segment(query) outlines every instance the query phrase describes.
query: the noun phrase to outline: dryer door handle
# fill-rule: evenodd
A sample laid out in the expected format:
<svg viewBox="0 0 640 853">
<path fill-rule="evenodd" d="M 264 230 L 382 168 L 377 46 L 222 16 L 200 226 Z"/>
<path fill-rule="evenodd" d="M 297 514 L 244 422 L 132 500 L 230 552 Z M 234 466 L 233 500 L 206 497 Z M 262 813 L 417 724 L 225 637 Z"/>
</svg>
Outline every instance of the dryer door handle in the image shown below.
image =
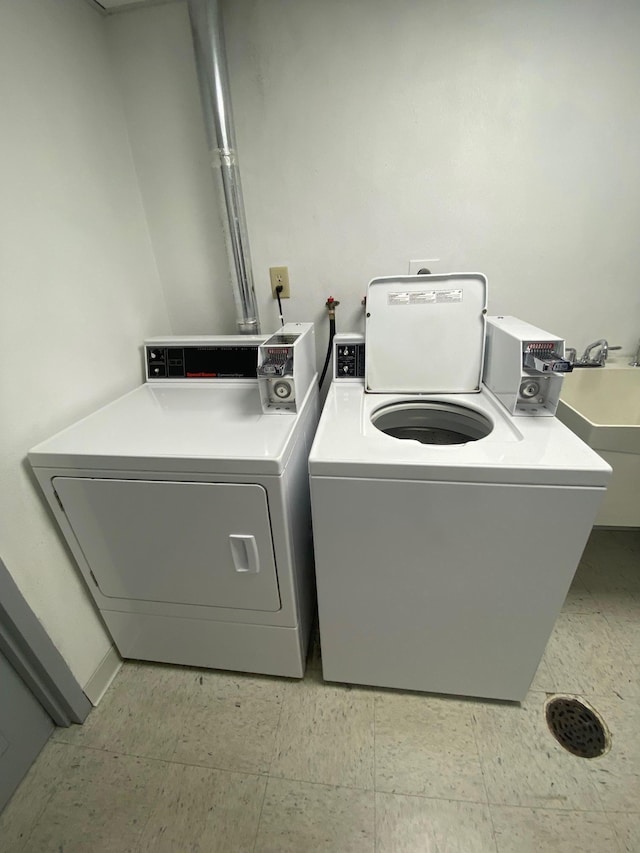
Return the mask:
<svg viewBox="0 0 640 853">
<path fill-rule="evenodd" d="M 234 534 L 229 534 L 230 547 L 236 573 L 246 573 L 257 574 L 260 570 L 260 563 L 257 543 L 254 535 Z"/>
</svg>

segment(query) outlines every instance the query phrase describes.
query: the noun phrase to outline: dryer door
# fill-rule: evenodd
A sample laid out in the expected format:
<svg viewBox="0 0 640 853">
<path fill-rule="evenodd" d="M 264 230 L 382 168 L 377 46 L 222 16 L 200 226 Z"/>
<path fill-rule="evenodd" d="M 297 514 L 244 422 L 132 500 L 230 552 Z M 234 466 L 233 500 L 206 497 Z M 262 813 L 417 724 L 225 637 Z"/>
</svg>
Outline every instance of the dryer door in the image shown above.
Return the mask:
<svg viewBox="0 0 640 853">
<path fill-rule="evenodd" d="M 275 612 L 280 609 L 280 603 L 266 491 L 257 484 L 207 483 L 55 477 L 53 483 L 67 517 L 101 593 L 112 598 L 224 607 Z"/>
</svg>

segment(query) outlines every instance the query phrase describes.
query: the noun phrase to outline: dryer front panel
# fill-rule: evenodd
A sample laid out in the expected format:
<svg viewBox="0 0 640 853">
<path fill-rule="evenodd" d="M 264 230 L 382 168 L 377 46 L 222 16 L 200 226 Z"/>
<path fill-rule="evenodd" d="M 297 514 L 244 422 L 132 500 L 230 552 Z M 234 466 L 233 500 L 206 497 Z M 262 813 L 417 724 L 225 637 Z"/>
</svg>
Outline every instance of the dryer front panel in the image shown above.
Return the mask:
<svg viewBox="0 0 640 853">
<path fill-rule="evenodd" d="M 258 484 L 211 483 L 54 477 L 52 483 L 100 592 L 108 598 L 210 606 L 274 612 L 281 607 L 266 491 Z"/>
</svg>

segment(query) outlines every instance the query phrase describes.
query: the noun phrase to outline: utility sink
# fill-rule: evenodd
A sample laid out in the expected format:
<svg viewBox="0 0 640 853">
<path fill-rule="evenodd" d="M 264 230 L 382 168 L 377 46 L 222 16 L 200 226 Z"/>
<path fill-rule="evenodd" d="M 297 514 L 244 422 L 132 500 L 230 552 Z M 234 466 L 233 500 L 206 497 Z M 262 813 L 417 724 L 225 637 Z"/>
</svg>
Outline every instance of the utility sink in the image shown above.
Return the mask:
<svg viewBox="0 0 640 853">
<path fill-rule="evenodd" d="M 614 472 L 601 509 L 596 521 L 597 525 L 607 526 L 640 527 L 640 504 L 639 495 L 640 473 L 640 368 L 607 366 L 603 368 L 583 370 L 578 369 L 565 376 L 557 412 L 557 417 L 611 465 Z"/>
<path fill-rule="evenodd" d="M 598 449 L 640 454 L 640 368 L 621 368 L 606 367 L 587 370 L 576 370 L 565 377 L 557 413 L 559 418 L 594 449 Z"/>
</svg>

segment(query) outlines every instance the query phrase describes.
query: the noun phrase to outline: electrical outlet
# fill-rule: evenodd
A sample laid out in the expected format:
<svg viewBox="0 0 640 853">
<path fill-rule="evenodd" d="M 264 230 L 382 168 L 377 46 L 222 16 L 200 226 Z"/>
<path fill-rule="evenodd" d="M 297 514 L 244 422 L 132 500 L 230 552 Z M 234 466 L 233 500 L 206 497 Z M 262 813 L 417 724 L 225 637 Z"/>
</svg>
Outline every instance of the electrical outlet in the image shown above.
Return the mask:
<svg viewBox="0 0 640 853">
<path fill-rule="evenodd" d="M 440 259 L 432 258 L 433 259 L 413 260 L 409 260 L 409 275 L 417 275 L 421 269 L 427 269 L 434 273 L 433 265 L 439 263 Z"/>
<path fill-rule="evenodd" d="M 273 299 L 277 298 L 277 293 L 276 289 L 280 284 L 283 288 L 280 294 L 280 299 L 290 298 L 290 288 L 288 268 L 289 267 L 284 266 L 280 267 L 272 267 L 269 269 L 272 293 Z"/>
</svg>

